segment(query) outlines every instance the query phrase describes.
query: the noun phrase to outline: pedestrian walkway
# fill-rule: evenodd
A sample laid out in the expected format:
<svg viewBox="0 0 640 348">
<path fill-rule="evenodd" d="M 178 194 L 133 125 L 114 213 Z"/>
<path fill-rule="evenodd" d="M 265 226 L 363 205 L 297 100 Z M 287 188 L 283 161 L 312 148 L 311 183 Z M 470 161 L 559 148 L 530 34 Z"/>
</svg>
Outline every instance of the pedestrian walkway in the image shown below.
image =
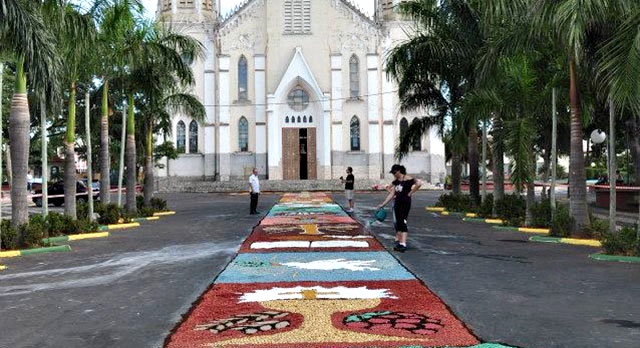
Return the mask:
<svg viewBox="0 0 640 348">
<path fill-rule="evenodd" d="M 284 194 L 241 246 L 239 254 L 217 278 L 167 340 L 167 347 L 310 347 L 505 347 L 497 344 L 483 344 L 428 287 L 405 268 L 371 235 L 356 221 L 348 215 L 325 194 L 316 193 Z"/>
</svg>

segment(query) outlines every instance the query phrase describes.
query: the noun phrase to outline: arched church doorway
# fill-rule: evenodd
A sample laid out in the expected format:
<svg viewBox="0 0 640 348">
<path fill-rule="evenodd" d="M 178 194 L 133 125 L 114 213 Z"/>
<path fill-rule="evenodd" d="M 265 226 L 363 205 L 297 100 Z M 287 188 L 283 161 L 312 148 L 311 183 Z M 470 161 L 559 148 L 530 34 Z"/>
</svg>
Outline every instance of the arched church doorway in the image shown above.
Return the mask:
<svg viewBox="0 0 640 348">
<path fill-rule="evenodd" d="M 283 180 L 317 180 L 316 142 L 316 128 L 283 128 L 282 133 L 283 175 Z"/>
</svg>

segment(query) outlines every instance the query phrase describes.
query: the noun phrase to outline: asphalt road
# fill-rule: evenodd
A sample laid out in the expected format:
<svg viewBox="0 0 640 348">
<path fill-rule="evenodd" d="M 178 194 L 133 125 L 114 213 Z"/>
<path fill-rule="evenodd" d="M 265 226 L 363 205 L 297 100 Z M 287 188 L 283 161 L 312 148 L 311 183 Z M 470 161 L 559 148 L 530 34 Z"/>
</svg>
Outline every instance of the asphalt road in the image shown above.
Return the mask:
<svg viewBox="0 0 640 348">
<path fill-rule="evenodd" d="M 173 194 L 168 197 L 170 206 L 178 214 L 144 224 L 139 229 L 112 232 L 109 238 L 70 242 L 74 252 L 36 255 L 1 260 L 9 269 L 0 272 L 0 347 L 161 347 L 166 336 L 231 259 L 260 216 L 248 215 L 249 196 L 222 194 Z M 409 249 L 405 254 L 394 253 L 405 266 L 420 278 L 484 341 L 527 347 L 638 347 L 640 334 L 640 265 L 594 261 L 586 258 L 593 248 L 527 242 L 528 235 L 515 232 L 495 230 L 484 224 L 464 223 L 457 219 L 424 212 L 424 206 L 434 204 L 439 192 L 421 192 L 415 197 L 409 221 Z M 370 219 L 370 212 L 385 196 L 381 193 L 356 195 L 356 216 L 364 221 Z M 389 222 L 372 224 L 371 230 L 385 246 L 391 248 L 393 229 Z M 262 194 L 259 209 L 265 213 L 278 196 Z M 336 201 L 343 204 L 342 195 L 337 194 Z"/>
</svg>

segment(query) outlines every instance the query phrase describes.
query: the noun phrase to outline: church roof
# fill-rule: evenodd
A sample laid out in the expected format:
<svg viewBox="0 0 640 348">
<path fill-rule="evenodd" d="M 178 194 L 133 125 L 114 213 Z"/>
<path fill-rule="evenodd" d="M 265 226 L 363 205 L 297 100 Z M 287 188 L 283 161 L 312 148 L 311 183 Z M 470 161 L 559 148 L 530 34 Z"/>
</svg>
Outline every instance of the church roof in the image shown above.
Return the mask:
<svg viewBox="0 0 640 348">
<path fill-rule="evenodd" d="M 246 0 L 239 4 L 226 16 L 220 18 L 220 27 L 224 27 L 225 25 L 236 17 L 252 3 L 256 0 Z M 373 25 L 375 25 L 375 20 L 364 13 L 365 12 L 355 5 L 349 0 L 338 0 L 348 7 L 363 19 Z"/>
</svg>

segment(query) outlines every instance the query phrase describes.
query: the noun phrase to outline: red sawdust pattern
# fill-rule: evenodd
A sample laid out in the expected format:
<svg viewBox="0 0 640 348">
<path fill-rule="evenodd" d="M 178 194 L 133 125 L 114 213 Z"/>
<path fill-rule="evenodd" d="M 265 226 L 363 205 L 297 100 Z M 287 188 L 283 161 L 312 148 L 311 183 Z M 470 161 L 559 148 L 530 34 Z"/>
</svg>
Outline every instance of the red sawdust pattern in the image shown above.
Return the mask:
<svg viewBox="0 0 640 348">
<path fill-rule="evenodd" d="M 241 331 L 229 330 L 215 334 L 207 330 L 196 330 L 197 326 L 243 314 L 270 311 L 256 302 L 238 303 L 239 297 L 244 293 L 248 293 L 260 289 L 270 289 L 275 287 L 286 288 L 297 286 L 309 287 L 318 286 L 329 288 L 341 286 L 353 288 L 365 286 L 369 289 L 388 289 L 391 294 L 398 298 L 383 298 L 377 307 L 364 310 L 363 312 L 376 312 L 387 311 L 414 314 L 428 318 L 434 323 L 438 323 L 438 329 L 428 333 L 423 332 L 413 333 L 409 331 L 382 327 L 376 328 L 374 332 L 366 328 L 354 328 L 344 324 L 342 320 L 354 312 L 337 312 L 330 317 L 335 328 L 342 330 L 409 338 L 408 342 L 381 341 L 361 343 L 330 342 L 326 343 L 269 344 L 253 345 L 221 345 L 222 347 L 291 348 L 308 348 L 385 347 L 395 347 L 411 345 L 434 346 L 472 346 L 481 342 L 453 315 L 444 303 L 418 280 L 408 281 L 368 281 L 346 282 L 302 282 L 294 284 L 288 283 L 220 284 L 214 285 L 203 297 L 183 323 L 177 328 L 167 342 L 167 347 L 174 348 L 201 347 L 231 338 L 246 337 Z M 292 324 L 276 332 L 283 332 L 299 328 L 303 318 L 296 313 L 292 313 L 286 318 Z M 272 333 L 254 333 L 267 336 Z"/>
</svg>

